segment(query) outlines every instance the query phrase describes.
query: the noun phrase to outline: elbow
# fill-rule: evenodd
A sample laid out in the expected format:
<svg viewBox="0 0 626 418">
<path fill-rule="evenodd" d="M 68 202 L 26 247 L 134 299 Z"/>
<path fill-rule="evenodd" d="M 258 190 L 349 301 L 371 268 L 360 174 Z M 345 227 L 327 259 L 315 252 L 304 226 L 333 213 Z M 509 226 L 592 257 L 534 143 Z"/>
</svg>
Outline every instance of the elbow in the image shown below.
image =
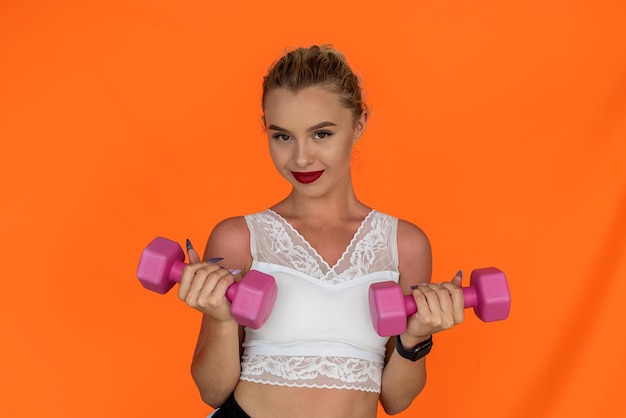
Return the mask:
<svg viewBox="0 0 626 418">
<path fill-rule="evenodd" d="M 200 375 L 191 374 L 200 394 L 200 398 L 203 402 L 211 407 L 211 408 L 216 409 L 222 406 L 226 401 L 235 388 L 235 385 L 219 385 L 217 386 L 210 381 Z"/>
<path fill-rule="evenodd" d="M 200 395 L 203 402 L 209 406 L 214 409 L 216 409 L 222 406 L 225 401 L 225 399 L 221 400 L 214 396 L 210 396 L 208 392 L 206 391 L 200 391 Z"/>
<path fill-rule="evenodd" d="M 212 397 L 208 396 L 208 394 L 201 390 L 199 391 L 201 399 L 201 400 L 207 405 L 214 409 L 218 408 L 219 406 L 216 405 L 214 400 Z"/>
<path fill-rule="evenodd" d="M 380 403 L 384 411 L 388 415 L 396 415 L 404 411 L 409 408 L 414 398 L 414 397 L 405 395 L 401 397 L 395 397 L 391 398 L 383 397 L 380 398 Z"/>
<path fill-rule="evenodd" d="M 226 401 L 230 395 L 230 392 L 224 395 L 223 393 L 218 393 L 214 390 L 206 389 L 199 388 L 200 397 L 203 402 L 209 406 L 214 409 L 220 408 Z"/>
<path fill-rule="evenodd" d="M 200 397 L 203 402 L 209 406 L 214 409 L 221 407 L 228 397 L 232 391 L 224 390 L 226 388 L 217 388 L 205 380 L 202 379 L 197 376 L 192 374 L 193 379 L 197 388 L 199 392 Z"/>
<path fill-rule="evenodd" d="M 198 386 L 200 396 L 203 402 L 212 408 L 216 409 L 222 406 L 226 401 L 230 395 L 231 392 L 216 391 L 215 388 L 203 388 Z"/>
<path fill-rule="evenodd" d="M 399 395 L 396 393 L 392 394 L 396 396 L 380 396 L 380 403 L 384 411 L 388 415 L 395 415 L 399 414 L 408 409 L 411 405 L 413 401 L 421 392 L 425 386 L 425 382 L 422 382 L 419 386 L 414 388 L 414 391 L 404 393 Z"/>
<path fill-rule="evenodd" d="M 381 402 L 384 412 L 388 415 L 396 415 L 404 411 L 409 408 L 411 402 L 404 404 L 397 403 L 387 404 Z"/>
<path fill-rule="evenodd" d="M 409 397 L 402 399 L 397 399 L 391 402 L 381 402 L 384 412 L 388 415 L 396 415 L 401 413 L 407 410 L 411 405 L 416 396 Z"/>
</svg>

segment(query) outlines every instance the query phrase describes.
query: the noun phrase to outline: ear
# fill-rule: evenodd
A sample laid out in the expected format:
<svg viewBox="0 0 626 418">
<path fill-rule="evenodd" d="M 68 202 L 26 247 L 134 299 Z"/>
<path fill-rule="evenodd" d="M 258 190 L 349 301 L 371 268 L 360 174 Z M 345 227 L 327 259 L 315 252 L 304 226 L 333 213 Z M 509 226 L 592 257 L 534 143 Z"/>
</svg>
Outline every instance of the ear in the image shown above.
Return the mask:
<svg viewBox="0 0 626 418">
<path fill-rule="evenodd" d="M 369 114 L 368 114 L 367 110 L 364 110 L 359 118 L 355 123 L 355 136 L 353 142 L 354 143 L 356 143 L 360 138 L 364 132 L 365 130 L 368 119 Z"/>
</svg>

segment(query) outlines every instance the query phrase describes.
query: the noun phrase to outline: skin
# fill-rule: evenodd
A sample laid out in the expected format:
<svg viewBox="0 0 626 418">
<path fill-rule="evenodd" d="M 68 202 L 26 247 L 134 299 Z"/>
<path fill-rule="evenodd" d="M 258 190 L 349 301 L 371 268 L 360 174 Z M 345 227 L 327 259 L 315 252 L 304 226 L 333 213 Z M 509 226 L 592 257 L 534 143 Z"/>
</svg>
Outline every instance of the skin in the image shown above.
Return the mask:
<svg viewBox="0 0 626 418">
<path fill-rule="evenodd" d="M 225 292 L 229 285 L 242 277 L 230 274 L 228 269 L 249 270 L 252 262 L 249 245 L 249 232 L 243 216 L 227 219 L 218 224 L 209 238 L 203 258 L 226 257 L 219 265 L 201 262 L 194 249 L 189 252 L 191 264 L 186 267 L 179 289 L 179 297 L 204 315 L 192 364 L 192 375 L 204 401 L 214 408 L 219 407 L 234 390 L 237 401 L 248 414 L 255 418 L 286 417 L 372 418 L 376 415 L 379 400 L 387 414 L 392 415 L 405 410 L 424 387 L 426 380 L 425 358 L 413 363 L 397 355 L 392 337 L 388 344 L 381 394 L 352 390 L 293 388 L 239 381 L 241 345 L 244 331 L 233 319 Z M 293 186 L 290 194 L 271 208 L 292 224 L 330 265 L 334 265 L 345 250 L 360 224 L 371 209 L 357 199 L 353 188 L 350 167 L 352 148 L 364 132 L 367 122 L 367 111 L 355 119 L 351 111 L 341 105 L 337 95 L 320 87 L 310 87 L 296 93 L 283 89 L 271 91 L 266 98 L 264 114 L 270 154 L 276 169 Z M 463 297 L 458 276 L 448 283 L 431 284 L 431 248 L 427 237 L 417 226 L 399 219 L 397 239 L 399 256 L 400 284 L 406 294 L 413 293 L 419 311 L 409 319 L 407 329 L 400 337 L 404 346 L 410 348 L 427 339 L 433 334 L 463 322 Z M 293 172 L 323 171 L 322 176 L 313 183 L 303 184 L 297 181 Z"/>
</svg>

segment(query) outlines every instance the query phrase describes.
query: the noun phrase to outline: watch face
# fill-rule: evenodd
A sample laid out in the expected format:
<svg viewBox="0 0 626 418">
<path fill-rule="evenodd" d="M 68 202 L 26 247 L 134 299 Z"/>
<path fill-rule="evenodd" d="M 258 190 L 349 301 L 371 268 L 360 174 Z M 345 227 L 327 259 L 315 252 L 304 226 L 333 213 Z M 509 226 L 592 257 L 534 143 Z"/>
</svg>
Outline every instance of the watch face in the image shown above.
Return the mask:
<svg viewBox="0 0 626 418">
<path fill-rule="evenodd" d="M 414 353 L 414 360 L 417 360 L 423 357 L 428 354 L 431 350 L 432 346 L 432 341 L 428 341 L 428 343 L 427 344 L 416 349 Z"/>
<path fill-rule="evenodd" d="M 403 345 L 399 336 L 396 336 L 396 348 L 399 354 L 404 358 L 408 359 L 412 361 L 416 361 L 425 356 L 430 352 L 433 344 L 432 337 L 425 341 L 424 341 L 408 351 Z"/>
</svg>

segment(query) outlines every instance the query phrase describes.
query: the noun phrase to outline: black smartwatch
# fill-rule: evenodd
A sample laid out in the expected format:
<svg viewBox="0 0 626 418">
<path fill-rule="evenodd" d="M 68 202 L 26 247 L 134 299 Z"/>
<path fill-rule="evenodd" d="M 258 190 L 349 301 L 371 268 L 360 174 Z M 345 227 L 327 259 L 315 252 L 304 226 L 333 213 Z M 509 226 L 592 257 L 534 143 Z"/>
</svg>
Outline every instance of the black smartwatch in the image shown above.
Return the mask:
<svg viewBox="0 0 626 418">
<path fill-rule="evenodd" d="M 426 340 L 418 344 L 411 349 L 407 349 L 403 346 L 399 334 L 396 338 L 396 349 L 398 354 L 404 358 L 414 362 L 422 358 L 428 354 L 431 350 L 433 343 L 432 336 Z"/>
</svg>

